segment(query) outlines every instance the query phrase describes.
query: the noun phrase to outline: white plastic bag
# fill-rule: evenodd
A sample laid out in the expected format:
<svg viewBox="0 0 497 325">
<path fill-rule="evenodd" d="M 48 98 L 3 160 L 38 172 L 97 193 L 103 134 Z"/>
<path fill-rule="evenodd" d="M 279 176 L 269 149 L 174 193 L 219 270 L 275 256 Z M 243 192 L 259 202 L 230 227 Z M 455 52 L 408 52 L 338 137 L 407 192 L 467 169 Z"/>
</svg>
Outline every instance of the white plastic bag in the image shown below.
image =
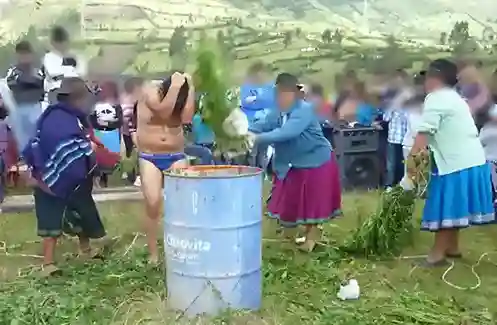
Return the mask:
<svg viewBox="0 0 497 325">
<path fill-rule="evenodd" d="M 235 108 L 231 113 L 226 119 L 223 123 L 223 129 L 227 135 L 232 137 L 245 136 L 248 134 L 249 124 L 248 119 L 246 115 L 240 108 Z"/>
<path fill-rule="evenodd" d="M 359 298 L 360 294 L 360 289 L 357 280 L 354 279 L 350 279 L 347 285 L 341 285 L 337 297 L 342 300 L 355 300 Z"/>
<path fill-rule="evenodd" d="M 408 176 L 404 176 L 401 180 L 399 184 L 405 191 L 411 191 L 415 189 L 414 183 Z"/>
</svg>

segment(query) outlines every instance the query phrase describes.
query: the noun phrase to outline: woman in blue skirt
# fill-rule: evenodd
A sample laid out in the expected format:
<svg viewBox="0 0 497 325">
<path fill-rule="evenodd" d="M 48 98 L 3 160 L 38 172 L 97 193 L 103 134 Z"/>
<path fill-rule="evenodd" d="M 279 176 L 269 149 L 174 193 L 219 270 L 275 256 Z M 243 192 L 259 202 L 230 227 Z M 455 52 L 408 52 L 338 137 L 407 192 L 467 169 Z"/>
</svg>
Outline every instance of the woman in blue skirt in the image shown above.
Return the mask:
<svg viewBox="0 0 497 325">
<path fill-rule="evenodd" d="M 457 68 L 455 64 L 445 59 L 439 59 L 432 62 L 426 72 L 425 86 L 427 94 L 424 104 L 422 118 L 410 156 L 417 154 L 429 147 L 433 171 L 428 187 L 428 192 L 422 219 L 421 229 L 435 232 L 435 242 L 426 260 L 421 262 L 421 266 L 429 267 L 447 264 L 446 258 L 456 258 L 461 257 L 458 242 L 460 229 L 475 225 L 487 224 L 493 222 L 495 218 L 493 208 L 490 167 L 486 162 L 484 152 L 478 137 L 478 133 L 469 108 L 467 104 L 453 88 L 457 82 Z M 415 170 L 409 169 L 412 176 Z"/>
</svg>

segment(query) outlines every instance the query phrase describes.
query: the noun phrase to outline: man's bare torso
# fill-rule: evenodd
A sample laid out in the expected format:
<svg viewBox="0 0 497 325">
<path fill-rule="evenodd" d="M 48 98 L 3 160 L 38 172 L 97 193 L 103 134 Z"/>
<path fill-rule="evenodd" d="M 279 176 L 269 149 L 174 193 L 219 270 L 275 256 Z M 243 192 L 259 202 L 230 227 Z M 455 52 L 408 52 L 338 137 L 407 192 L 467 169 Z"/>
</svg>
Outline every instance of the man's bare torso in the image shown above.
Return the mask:
<svg viewBox="0 0 497 325">
<path fill-rule="evenodd" d="M 180 118 L 172 116 L 168 118 L 162 118 L 152 110 L 148 106 L 145 99 L 138 101 L 137 112 L 137 145 L 140 152 L 147 153 L 172 153 L 183 152 L 184 148 L 184 136 Z M 144 96 L 158 96 L 157 91 L 157 86 L 153 85 L 149 85 Z"/>
</svg>

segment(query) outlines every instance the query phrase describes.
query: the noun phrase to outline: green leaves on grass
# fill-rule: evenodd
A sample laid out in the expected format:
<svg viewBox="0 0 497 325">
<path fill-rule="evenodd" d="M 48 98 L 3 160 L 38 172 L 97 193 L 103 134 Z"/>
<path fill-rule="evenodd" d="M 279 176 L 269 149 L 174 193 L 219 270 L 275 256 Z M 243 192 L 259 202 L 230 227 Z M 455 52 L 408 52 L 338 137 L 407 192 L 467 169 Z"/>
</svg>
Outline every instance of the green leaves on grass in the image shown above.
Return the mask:
<svg viewBox="0 0 497 325">
<path fill-rule="evenodd" d="M 415 205 L 415 193 L 412 191 L 405 191 L 399 186 L 393 189 L 390 193 L 384 193 L 381 198 L 380 204 L 376 212 L 366 219 L 363 224 L 358 227 L 350 238 L 346 242 L 343 248 L 345 251 L 366 256 L 391 256 L 399 254 L 411 241 L 413 232 L 413 216 Z"/>
</svg>

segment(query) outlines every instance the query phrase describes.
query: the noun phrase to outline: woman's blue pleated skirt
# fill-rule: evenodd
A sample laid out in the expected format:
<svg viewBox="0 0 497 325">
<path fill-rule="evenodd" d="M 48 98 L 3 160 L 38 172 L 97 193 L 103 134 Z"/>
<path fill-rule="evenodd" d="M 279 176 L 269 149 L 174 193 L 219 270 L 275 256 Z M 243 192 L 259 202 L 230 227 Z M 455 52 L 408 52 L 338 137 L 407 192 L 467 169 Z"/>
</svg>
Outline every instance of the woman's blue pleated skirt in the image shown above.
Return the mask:
<svg viewBox="0 0 497 325">
<path fill-rule="evenodd" d="M 478 225 L 491 223 L 495 220 L 494 207 L 492 196 L 492 190 L 490 166 L 488 164 L 484 164 L 444 175 L 439 175 L 436 171 L 432 175 L 428 185 L 427 193 L 427 197 L 424 208 L 421 226 L 421 230 L 436 231 L 443 229 L 465 228 L 471 225 Z"/>
</svg>

